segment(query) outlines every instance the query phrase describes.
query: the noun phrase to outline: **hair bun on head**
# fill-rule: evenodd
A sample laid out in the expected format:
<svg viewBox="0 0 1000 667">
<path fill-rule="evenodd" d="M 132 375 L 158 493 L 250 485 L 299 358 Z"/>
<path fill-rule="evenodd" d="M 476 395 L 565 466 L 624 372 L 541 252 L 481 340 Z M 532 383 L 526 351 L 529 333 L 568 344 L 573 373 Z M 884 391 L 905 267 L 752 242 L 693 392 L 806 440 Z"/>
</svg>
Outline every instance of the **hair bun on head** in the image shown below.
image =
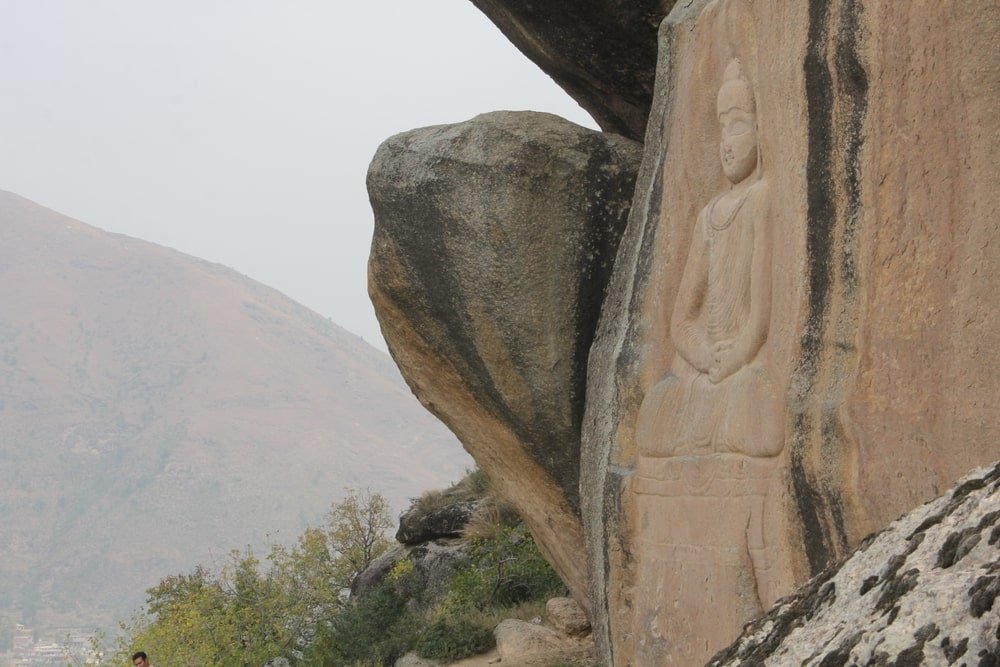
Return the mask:
<svg viewBox="0 0 1000 667">
<path fill-rule="evenodd" d="M 726 67 L 723 79 L 726 82 L 734 80 L 741 80 L 745 82 L 747 81 L 740 60 L 737 58 L 732 58 Z"/>
<path fill-rule="evenodd" d="M 738 58 L 732 58 L 726 68 L 723 77 L 723 83 L 719 90 L 718 101 L 718 110 L 720 114 L 732 108 L 739 108 L 750 113 L 755 113 L 756 107 L 753 91 Z"/>
</svg>

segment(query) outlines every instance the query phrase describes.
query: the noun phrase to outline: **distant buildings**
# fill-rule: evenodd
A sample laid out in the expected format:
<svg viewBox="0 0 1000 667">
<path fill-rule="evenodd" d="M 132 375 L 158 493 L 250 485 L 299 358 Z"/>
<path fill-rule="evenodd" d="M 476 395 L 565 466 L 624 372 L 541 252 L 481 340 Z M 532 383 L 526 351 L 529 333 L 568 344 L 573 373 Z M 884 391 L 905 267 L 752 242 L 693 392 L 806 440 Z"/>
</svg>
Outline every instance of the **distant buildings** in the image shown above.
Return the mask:
<svg viewBox="0 0 1000 667">
<path fill-rule="evenodd" d="M 11 645 L 11 652 L 7 655 L 6 662 L 0 663 L 4 667 L 40 667 L 93 664 L 95 661 L 91 659 L 90 634 L 75 628 L 51 633 L 36 640 L 34 630 L 22 624 L 16 624 Z"/>
</svg>

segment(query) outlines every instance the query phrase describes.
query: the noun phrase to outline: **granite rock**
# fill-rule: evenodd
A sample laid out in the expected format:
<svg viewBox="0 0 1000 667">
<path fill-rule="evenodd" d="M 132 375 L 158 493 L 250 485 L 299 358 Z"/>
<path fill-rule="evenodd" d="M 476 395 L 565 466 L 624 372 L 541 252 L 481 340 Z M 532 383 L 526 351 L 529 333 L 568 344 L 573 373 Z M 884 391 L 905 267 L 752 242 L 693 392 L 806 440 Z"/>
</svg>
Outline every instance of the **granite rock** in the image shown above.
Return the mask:
<svg viewBox="0 0 1000 667">
<path fill-rule="evenodd" d="M 551 667 L 555 665 L 594 667 L 594 646 L 588 637 L 584 639 L 569 637 L 541 624 L 514 619 L 507 619 L 500 622 L 494 631 L 497 649 L 501 664 L 516 665 L 520 667 Z"/>
<path fill-rule="evenodd" d="M 743 635 L 709 662 L 710 667 L 737 667 L 750 664 L 771 667 L 794 664 L 809 667 L 840 665 L 986 665 L 1000 659 L 1000 554 L 1000 464 L 965 476 L 949 493 L 914 510 L 863 541 L 860 547 L 842 564 L 820 574 L 745 628 Z"/>
<path fill-rule="evenodd" d="M 389 349 L 417 398 L 452 429 L 491 480 L 499 494 L 515 506 L 545 554 L 580 603 L 586 606 L 586 581 L 579 507 L 580 429 L 587 358 L 613 256 L 626 219 L 642 147 L 628 139 L 588 130 L 548 114 L 497 112 L 461 124 L 415 130 L 391 138 L 380 147 L 369 170 L 368 185 L 376 221 L 369 266 L 369 291 Z"/>
<path fill-rule="evenodd" d="M 479 500 L 459 500 L 445 503 L 432 509 L 424 509 L 418 502 L 400 516 L 399 526 L 394 538 L 400 543 L 410 545 L 437 539 L 459 537 L 479 503 Z"/>
<path fill-rule="evenodd" d="M 593 116 L 603 130 L 639 140 L 643 137 L 650 109 L 656 65 L 656 35 L 657 27 L 676 0 L 640 0 L 636 1 L 604 0 L 581 2 L 570 0 L 550 0 L 546 2 L 534 2 L 530 0 L 472 0 L 474 4 L 490 18 L 511 41 Z"/>
</svg>

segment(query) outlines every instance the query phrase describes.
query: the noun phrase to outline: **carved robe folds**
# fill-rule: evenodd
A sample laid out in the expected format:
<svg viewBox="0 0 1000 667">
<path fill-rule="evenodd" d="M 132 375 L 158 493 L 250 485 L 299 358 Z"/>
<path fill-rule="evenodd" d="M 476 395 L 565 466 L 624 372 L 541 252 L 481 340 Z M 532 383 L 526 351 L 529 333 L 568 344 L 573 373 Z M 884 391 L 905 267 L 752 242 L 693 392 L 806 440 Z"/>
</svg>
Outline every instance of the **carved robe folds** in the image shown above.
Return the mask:
<svg viewBox="0 0 1000 667">
<path fill-rule="evenodd" d="M 757 355 L 767 331 L 752 331 L 751 316 L 767 318 L 769 312 L 755 313 L 757 299 L 766 302 L 771 285 L 756 285 L 752 278 L 755 251 L 759 261 L 767 261 L 769 239 L 754 239 L 767 226 L 766 185 L 760 182 L 750 186 L 729 220 L 721 219 L 717 198 L 700 214 L 683 282 L 693 293 L 700 311 L 691 318 L 686 317 L 681 306 L 674 315 L 673 333 L 679 353 L 675 356 L 671 374 L 650 389 L 639 411 L 636 436 L 640 456 L 651 457 L 732 453 L 755 457 L 773 457 L 782 450 L 780 407 L 773 385 Z M 717 381 L 710 377 L 712 347 L 729 341 L 739 350 L 740 366 L 730 375 Z"/>
</svg>

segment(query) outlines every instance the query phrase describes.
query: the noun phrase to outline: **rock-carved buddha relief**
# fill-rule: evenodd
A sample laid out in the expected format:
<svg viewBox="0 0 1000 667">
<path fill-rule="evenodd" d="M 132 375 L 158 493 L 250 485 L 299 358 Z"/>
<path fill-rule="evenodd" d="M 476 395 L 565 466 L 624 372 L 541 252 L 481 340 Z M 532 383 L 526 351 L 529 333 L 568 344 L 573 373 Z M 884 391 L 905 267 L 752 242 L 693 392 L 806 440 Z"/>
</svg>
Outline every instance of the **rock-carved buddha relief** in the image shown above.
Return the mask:
<svg viewBox="0 0 1000 667">
<path fill-rule="evenodd" d="M 670 336 L 676 353 L 669 371 L 646 392 L 636 422 L 637 461 L 631 489 L 635 493 L 637 554 L 634 637 L 638 664 L 652 664 L 670 651 L 671 637 L 711 637 L 728 627 L 734 632 L 775 597 L 765 517 L 769 493 L 780 469 L 776 461 L 783 448 L 781 404 L 762 355 L 771 324 L 772 213 L 758 142 L 756 105 L 753 90 L 738 60 L 730 60 L 717 96 L 721 166 L 730 186 L 707 203 L 698 215 L 670 321 Z M 693 655 L 673 656 L 673 665 L 707 657 L 696 649 Z"/>
</svg>

